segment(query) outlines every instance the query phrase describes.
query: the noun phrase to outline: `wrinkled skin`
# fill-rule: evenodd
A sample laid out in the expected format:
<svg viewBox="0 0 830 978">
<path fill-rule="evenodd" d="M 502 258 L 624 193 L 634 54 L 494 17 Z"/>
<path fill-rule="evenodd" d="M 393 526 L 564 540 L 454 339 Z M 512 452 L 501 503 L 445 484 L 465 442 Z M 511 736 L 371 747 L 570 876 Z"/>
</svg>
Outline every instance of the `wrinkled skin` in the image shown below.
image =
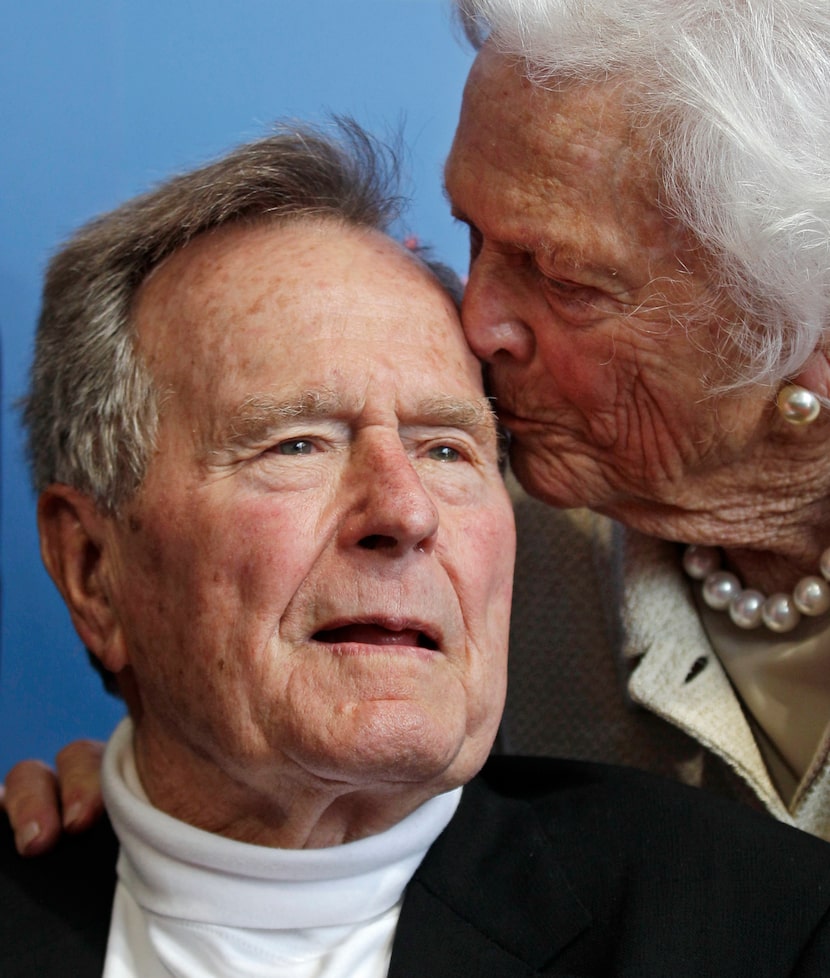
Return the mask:
<svg viewBox="0 0 830 978">
<path fill-rule="evenodd" d="M 659 537 L 742 547 L 770 546 L 809 569 L 816 567 L 814 467 L 793 468 L 794 453 L 804 451 L 804 461 L 824 459 L 826 431 L 794 442 L 793 431 L 776 416 L 771 389 L 758 385 L 728 396 L 711 391 L 731 378 L 739 360 L 725 328 L 740 315 L 719 288 L 703 250 L 656 205 L 660 195 L 655 165 L 641 131 L 632 124 L 624 103 L 624 81 L 544 89 L 530 84 L 517 64 L 484 45 L 468 78 L 460 121 L 446 169 L 446 185 L 456 216 L 470 226 L 471 269 L 463 307 L 464 328 L 473 350 L 488 363 L 500 416 L 512 434 L 511 463 L 530 492 L 555 506 L 588 506 Z M 779 501 L 786 490 L 789 503 L 784 514 Z"/>
</svg>

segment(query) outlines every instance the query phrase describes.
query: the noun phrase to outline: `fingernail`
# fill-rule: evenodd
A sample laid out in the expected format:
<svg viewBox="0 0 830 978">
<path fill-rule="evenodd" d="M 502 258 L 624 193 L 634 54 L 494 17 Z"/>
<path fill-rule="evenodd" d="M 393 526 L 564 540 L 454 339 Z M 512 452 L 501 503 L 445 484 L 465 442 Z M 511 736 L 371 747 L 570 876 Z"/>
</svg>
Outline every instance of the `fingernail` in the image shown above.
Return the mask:
<svg viewBox="0 0 830 978">
<path fill-rule="evenodd" d="M 69 829 L 73 827 L 75 823 L 79 818 L 82 812 L 82 804 L 79 802 L 74 802 L 65 810 L 63 818 L 63 824 L 64 828 Z"/>
<path fill-rule="evenodd" d="M 25 854 L 28 848 L 40 834 L 41 830 L 39 823 L 32 821 L 25 825 L 16 833 L 15 838 L 16 846 L 20 854 Z"/>
</svg>

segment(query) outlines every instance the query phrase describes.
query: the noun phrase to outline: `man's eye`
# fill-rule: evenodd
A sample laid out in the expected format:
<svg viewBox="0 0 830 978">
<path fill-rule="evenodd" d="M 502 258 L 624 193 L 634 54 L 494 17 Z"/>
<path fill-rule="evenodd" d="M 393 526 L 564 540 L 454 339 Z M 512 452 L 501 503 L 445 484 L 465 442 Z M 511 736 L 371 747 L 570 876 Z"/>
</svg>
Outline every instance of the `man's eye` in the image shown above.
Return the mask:
<svg viewBox="0 0 830 978">
<path fill-rule="evenodd" d="M 278 454 L 290 456 L 303 455 L 311 454 L 314 450 L 314 444 L 309 440 L 301 438 L 297 438 L 284 441 L 275 446 L 275 450 Z"/>
<path fill-rule="evenodd" d="M 453 462 L 458 461 L 461 457 L 461 453 L 456 449 L 448 445 L 438 445 L 429 449 L 428 456 L 434 460 L 444 462 Z"/>
</svg>

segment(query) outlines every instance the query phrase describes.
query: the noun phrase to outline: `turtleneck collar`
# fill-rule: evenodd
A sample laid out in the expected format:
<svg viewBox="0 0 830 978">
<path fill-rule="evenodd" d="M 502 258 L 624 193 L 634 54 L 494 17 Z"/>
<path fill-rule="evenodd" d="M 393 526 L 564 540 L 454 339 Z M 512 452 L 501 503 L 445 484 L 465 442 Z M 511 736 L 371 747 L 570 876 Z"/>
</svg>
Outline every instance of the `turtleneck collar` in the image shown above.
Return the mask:
<svg viewBox="0 0 830 978">
<path fill-rule="evenodd" d="M 118 874 L 142 906 L 158 914 L 170 914 L 200 922 L 243 927 L 299 927 L 354 923 L 374 917 L 396 903 L 430 845 L 451 820 L 460 799 L 461 789 L 435 797 L 393 827 L 377 835 L 346 844 L 321 849 L 285 850 L 246 844 L 197 829 L 163 813 L 150 804 L 137 776 L 132 746 L 132 723 L 125 719 L 114 734 L 106 751 L 102 777 L 107 809 L 122 847 Z M 360 898 L 344 899 L 345 892 Z"/>
</svg>

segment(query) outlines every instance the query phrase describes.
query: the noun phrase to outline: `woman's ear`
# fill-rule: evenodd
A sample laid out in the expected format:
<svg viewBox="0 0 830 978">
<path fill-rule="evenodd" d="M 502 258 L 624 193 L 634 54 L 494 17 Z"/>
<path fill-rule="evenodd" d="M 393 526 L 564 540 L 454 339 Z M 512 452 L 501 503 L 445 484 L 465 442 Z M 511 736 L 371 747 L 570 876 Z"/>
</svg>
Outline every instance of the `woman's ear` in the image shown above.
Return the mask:
<svg viewBox="0 0 830 978">
<path fill-rule="evenodd" d="M 102 514 L 91 498 L 65 484 L 52 484 L 42 493 L 38 503 L 37 514 L 42 560 L 68 607 L 74 626 L 85 646 L 113 673 L 118 673 L 128 662 L 119 620 L 111 601 L 109 574 L 113 555 L 112 517 Z"/>
<path fill-rule="evenodd" d="M 830 350 L 820 348 L 813 352 L 796 376 L 792 377 L 789 382 L 805 388 L 823 399 L 830 399 Z"/>
</svg>

